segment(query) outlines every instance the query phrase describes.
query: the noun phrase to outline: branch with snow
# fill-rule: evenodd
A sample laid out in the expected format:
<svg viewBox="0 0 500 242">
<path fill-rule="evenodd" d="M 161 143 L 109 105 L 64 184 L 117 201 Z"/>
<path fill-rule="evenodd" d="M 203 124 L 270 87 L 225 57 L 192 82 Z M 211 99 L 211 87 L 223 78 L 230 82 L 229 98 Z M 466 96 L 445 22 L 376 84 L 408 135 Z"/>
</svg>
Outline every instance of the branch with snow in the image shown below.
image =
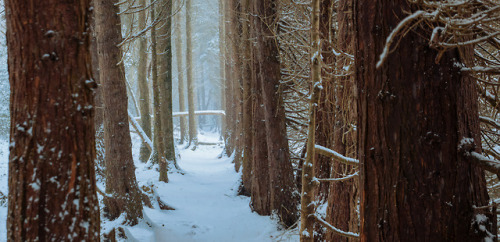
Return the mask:
<svg viewBox="0 0 500 242">
<path fill-rule="evenodd" d="M 335 151 L 328 148 L 324 147 L 320 145 L 315 145 L 315 149 L 314 151 L 319 154 L 327 156 L 333 158 L 334 160 L 345 164 L 348 165 L 358 166 L 359 165 L 359 161 L 356 159 L 350 158 L 342 155 Z"/>
<path fill-rule="evenodd" d="M 204 110 L 202 111 L 194 111 L 195 115 L 218 115 L 225 116 L 225 111 L 223 110 Z M 173 117 L 189 116 L 187 115 L 190 113 L 186 112 L 173 112 Z"/>
<path fill-rule="evenodd" d="M 320 182 L 337 182 L 349 180 L 354 178 L 358 176 L 359 175 L 358 171 L 350 175 L 344 177 L 338 178 L 316 178 L 314 179 Z"/>
<path fill-rule="evenodd" d="M 326 228 L 330 230 L 339 235 L 350 238 L 355 239 L 359 239 L 359 234 L 351 232 L 346 232 L 339 229 L 330 224 L 323 219 L 322 218 L 320 215 L 316 214 L 312 215 L 317 219 L 317 221 L 321 224 Z"/>
<path fill-rule="evenodd" d="M 144 131 L 141 127 L 137 122 L 135 118 L 131 115 L 130 110 L 128 113 L 128 117 L 129 121 L 132 125 L 137 131 L 140 137 L 144 142 L 147 146 L 150 151 L 152 151 L 153 144 L 151 140 Z"/>
</svg>

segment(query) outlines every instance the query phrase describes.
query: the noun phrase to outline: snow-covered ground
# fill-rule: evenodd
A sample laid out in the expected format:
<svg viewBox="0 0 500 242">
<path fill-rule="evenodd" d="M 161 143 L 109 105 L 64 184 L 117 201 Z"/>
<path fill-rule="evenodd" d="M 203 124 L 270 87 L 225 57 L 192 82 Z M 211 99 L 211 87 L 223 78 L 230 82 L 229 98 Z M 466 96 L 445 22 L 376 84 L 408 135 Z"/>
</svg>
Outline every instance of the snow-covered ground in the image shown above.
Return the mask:
<svg viewBox="0 0 500 242">
<path fill-rule="evenodd" d="M 8 141 L 0 139 L 0 191 L 7 197 L 8 187 Z M 6 241 L 6 235 L 7 237 L 6 230 L 7 208 L 6 200 L 2 201 L 0 197 L 0 241 Z"/>
<path fill-rule="evenodd" d="M 158 208 L 152 209 L 145 207 L 145 218 L 137 226 L 131 227 L 122 225 L 122 218 L 110 222 L 103 217 L 101 223 L 103 232 L 109 231 L 113 227 L 123 227 L 128 237 L 127 241 L 168 241 L 181 242 L 198 241 L 202 242 L 217 241 L 231 242 L 250 241 L 260 242 L 271 241 L 298 241 L 297 231 L 282 231 L 278 229 L 277 221 L 267 216 L 261 216 L 252 212 L 249 205 L 250 198 L 237 195 L 241 173 L 236 173 L 230 157 L 218 158 L 222 150 L 222 145 L 200 146 L 194 151 L 179 146 L 180 159 L 179 164 L 185 175 L 176 172 L 169 174 L 169 183 L 158 182 L 158 173 L 155 168 L 148 170 L 148 166 L 138 161 L 138 155 L 140 140 L 137 135 L 132 134 L 137 179 L 140 186 L 155 187 L 156 191 L 162 200 L 176 209 L 172 211 L 162 210 Z M 0 140 L 0 191 L 7 192 L 8 142 Z M 0 241 L 6 241 L 6 223 L 7 207 L 0 205 Z M 200 135 L 200 141 L 211 143 L 219 143 L 219 135 Z M 98 184 L 103 190 L 105 184 Z"/>
</svg>

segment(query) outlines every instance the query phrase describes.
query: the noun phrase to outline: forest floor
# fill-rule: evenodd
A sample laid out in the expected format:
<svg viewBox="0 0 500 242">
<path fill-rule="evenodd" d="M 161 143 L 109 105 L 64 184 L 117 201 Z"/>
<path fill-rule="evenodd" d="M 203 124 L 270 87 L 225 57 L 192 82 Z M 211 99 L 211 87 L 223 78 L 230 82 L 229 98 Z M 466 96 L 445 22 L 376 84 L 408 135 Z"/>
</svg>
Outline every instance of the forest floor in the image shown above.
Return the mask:
<svg viewBox="0 0 500 242">
<path fill-rule="evenodd" d="M 213 241 L 236 242 L 295 241 L 299 240 L 297 230 L 287 231 L 280 229 L 277 220 L 267 216 L 261 216 L 251 211 L 249 197 L 237 196 L 241 173 L 236 173 L 231 158 L 225 157 L 219 158 L 224 145 L 200 145 L 195 151 L 179 146 L 177 151 L 181 158 L 177 161 L 183 172 L 170 172 L 168 183 L 158 182 L 158 176 L 157 167 L 151 167 L 138 161 L 138 153 L 141 140 L 133 134 L 133 150 L 136 167 L 136 175 L 140 187 L 152 187 L 162 200 L 176 210 L 161 210 L 156 203 L 154 208 L 144 207 L 144 219 L 137 225 L 132 227 L 122 225 L 123 216 L 112 222 L 101 216 L 101 232 L 105 233 L 114 227 L 123 227 L 127 237 L 126 241 L 139 241 L 208 242 Z M 7 191 L 8 142 L 0 142 L 0 191 Z M 7 212 L 6 204 L 0 204 L 0 242 L 6 241 L 5 227 Z M 200 135 L 200 141 L 210 143 L 219 143 L 219 135 L 210 135 Z M 98 182 L 99 189 L 104 190 L 103 182 Z"/>
</svg>

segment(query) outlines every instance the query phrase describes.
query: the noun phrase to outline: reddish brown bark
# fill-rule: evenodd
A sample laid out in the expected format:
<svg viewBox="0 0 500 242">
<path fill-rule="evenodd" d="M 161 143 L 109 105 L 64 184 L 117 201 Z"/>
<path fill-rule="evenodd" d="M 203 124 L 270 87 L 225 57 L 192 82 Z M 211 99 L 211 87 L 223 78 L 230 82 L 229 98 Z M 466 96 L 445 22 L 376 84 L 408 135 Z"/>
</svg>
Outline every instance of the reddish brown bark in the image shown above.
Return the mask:
<svg viewBox="0 0 500 242">
<path fill-rule="evenodd" d="M 334 92 L 334 108 L 335 116 L 333 120 L 333 149 L 339 153 L 348 157 L 357 158 L 356 145 L 356 133 L 354 129 L 356 122 L 356 103 L 354 91 L 354 62 L 347 54 L 354 54 L 353 30 L 354 30 L 352 18 L 352 0 L 347 0 L 338 2 L 337 13 L 338 30 L 336 34 L 337 43 L 336 48 L 343 53 L 336 58 L 336 63 L 335 72 L 338 76 L 333 79 L 332 88 Z M 358 192 L 358 177 L 346 181 L 331 183 L 328 197 L 327 220 L 335 227 L 344 231 L 355 232 L 359 230 L 359 221 L 357 212 Z M 358 168 L 343 164 L 338 162 L 333 162 L 331 178 L 337 178 L 355 173 Z M 330 241 L 346 241 L 353 240 L 329 231 L 326 235 L 326 239 Z"/>
<path fill-rule="evenodd" d="M 319 22 L 320 28 L 321 50 L 322 59 L 324 66 L 321 73 L 323 89 L 321 91 L 317 109 L 316 110 L 316 127 L 315 143 L 327 147 L 332 148 L 334 145 L 335 107 L 335 81 L 331 73 L 335 63 L 335 57 L 332 51 L 332 40 L 334 32 L 331 20 L 333 7 L 331 0 L 321 1 Z M 330 157 L 318 155 L 316 157 L 315 173 L 318 178 L 329 178 L 332 161 Z M 327 199 L 330 183 L 321 183 L 317 190 L 317 199 L 323 201 Z"/>
<path fill-rule="evenodd" d="M 298 198 L 292 194 L 296 190 L 289 151 L 285 119 L 285 112 L 282 98 L 282 92 L 279 87 L 281 78 L 278 48 L 273 25 L 277 22 L 276 1 L 272 0 L 257 0 L 253 1 L 255 13 L 260 18 L 255 18 L 256 39 L 255 58 L 260 70 L 257 73 L 257 80 L 260 84 L 262 89 L 263 103 L 265 110 L 265 117 L 266 121 L 265 125 L 268 150 L 268 158 L 270 173 L 270 184 L 271 208 L 276 211 L 279 218 L 284 224 L 289 226 L 295 223 L 298 218 L 297 209 Z"/>
<path fill-rule="evenodd" d="M 106 172 L 106 191 L 113 198 L 104 200 L 107 214 L 112 219 L 117 218 L 120 214 L 125 212 L 127 223 L 136 224 L 142 216 L 142 206 L 141 193 L 137 184 L 135 174 L 135 167 L 133 161 L 131 149 L 131 140 L 128 119 L 126 86 L 125 83 L 125 75 L 123 63 L 116 65 L 120 62 L 122 55 L 121 49 L 117 45 L 122 41 L 120 17 L 117 15 L 118 7 L 115 1 L 95 1 L 96 21 L 96 25 L 100 71 L 100 79 L 102 83 L 105 117 L 104 117 Z"/>
<path fill-rule="evenodd" d="M 242 17 L 242 44 L 243 48 L 242 73 L 243 90 L 242 101 L 242 112 L 243 138 L 242 145 L 243 153 L 242 168 L 243 166 L 242 175 L 242 189 L 241 193 L 247 195 L 251 194 L 252 181 L 251 177 L 252 171 L 252 166 L 253 152 L 252 145 L 255 131 L 252 122 L 253 117 L 252 108 L 253 104 L 252 93 L 253 92 L 252 88 L 252 52 L 250 38 L 250 0 L 243 0 L 241 9 Z"/>
<path fill-rule="evenodd" d="M 152 139 L 151 118 L 150 99 L 150 88 L 148 84 L 147 77 L 147 64 L 148 60 L 147 47 L 148 41 L 146 36 L 140 36 L 138 42 L 138 59 L 137 80 L 139 96 L 139 106 L 141 117 L 140 122 L 141 126 L 148 138 Z M 151 152 L 144 141 L 141 145 L 139 158 L 141 162 L 147 162 L 151 154 Z M 146 29 L 146 11 L 140 11 L 138 14 L 138 26 L 139 30 Z M 146 0 L 140 0 L 139 2 L 142 6 L 146 6 Z"/>
<path fill-rule="evenodd" d="M 79 241 L 98 241 L 100 232 L 98 203 L 96 192 L 94 168 L 95 148 L 94 109 L 93 90 L 96 86 L 91 75 L 91 55 L 89 51 L 89 30 L 86 24 L 89 19 L 89 0 L 69 1 L 50 0 L 44 1 L 18 0 L 7 0 L 5 4 L 6 10 L 9 78 L 11 87 L 11 114 L 9 173 L 9 197 L 8 202 L 7 241 L 60 241 L 64 240 Z"/>
<path fill-rule="evenodd" d="M 483 171 L 467 160 L 458 150 L 462 138 L 473 138 L 479 152 L 480 144 L 476 88 L 473 80 L 460 72 L 458 62 L 462 62 L 458 50 L 450 50 L 435 64 L 438 52 L 428 47 L 428 41 L 417 33 L 429 30 L 417 29 L 405 35 L 380 69 L 376 69 L 375 65 L 391 31 L 409 12 L 417 10 L 409 7 L 407 1 L 386 1 L 369 0 L 356 2 L 354 10 L 356 25 L 356 77 L 359 99 L 358 107 L 359 155 L 361 163 L 361 178 L 360 182 L 361 196 L 361 241 L 482 241 L 486 235 L 479 230 L 472 207 L 486 205 L 489 199 L 486 189 Z"/>
<path fill-rule="evenodd" d="M 254 211 L 261 215 L 271 215 L 270 180 L 270 175 L 268 159 L 268 154 L 266 134 L 265 125 L 265 109 L 261 106 L 262 102 L 262 91 L 260 83 L 258 83 L 254 75 L 252 79 L 254 85 L 255 91 L 252 108 L 253 110 L 253 116 L 252 123 L 253 127 L 262 127 L 254 130 L 252 150 L 253 158 L 252 167 L 253 171 L 252 174 L 251 201 L 251 205 Z M 256 70 L 260 70 L 257 67 Z"/>
</svg>

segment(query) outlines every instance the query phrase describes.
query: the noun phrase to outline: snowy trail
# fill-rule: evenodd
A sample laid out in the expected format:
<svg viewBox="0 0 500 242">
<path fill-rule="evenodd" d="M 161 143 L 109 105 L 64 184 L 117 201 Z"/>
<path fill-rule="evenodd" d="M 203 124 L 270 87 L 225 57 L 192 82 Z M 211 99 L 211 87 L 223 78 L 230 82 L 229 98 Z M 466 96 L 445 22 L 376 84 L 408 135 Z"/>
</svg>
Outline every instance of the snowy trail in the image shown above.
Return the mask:
<svg viewBox="0 0 500 242">
<path fill-rule="evenodd" d="M 297 241 L 299 237 L 287 235 L 283 236 L 281 231 L 277 230 L 277 222 L 268 216 L 261 216 L 252 212 L 249 206 L 250 198 L 242 196 L 237 196 L 238 185 L 241 174 L 236 173 L 230 158 L 217 158 L 223 148 L 215 146 L 199 146 L 196 151 L 186 150 L 180 150 L 181 158 L 178 165 L 187 173 L 183 175 L 176 173 L 169 174 L 169 183 L 156 182 L 157 174 L 144 170 L 138 172 L 138 180 L 143 182 L 147 180 L 157 186 L 157 191 L 163 201 L 164 201 L 177 210 L 171 211 L 163 211 L 156 209 L 145 209 L 146 216 L 155 223 L 154 234 L 149 227 L 139 225 L 132 228 L 128 228 L 130 232 L 137 241 L 173 241 L 177 242 L 190 241 L 202 242 L 217 241 L 229 242 L 252 241 L 258 242 L 271 241 Z"/>
<path fill-rule="evenodd" d="M 222 146 L 201 146 L 195 151 L 179 149 L 180 156 L 179 165 L 187 174 L 169 173 L 169 183 L 158 182 L 158 172 L 154 169 L 149 169 L 137 159 L 141 139 L 133 133 L 133 148 L 136 168 L 136 175 L 140 187 L 154 185 L 162 200 L 177 210 L 172 211 L 144 208 L 145 219 L 134 227 L 122 225 L 123 216 L 113 221 L 101 217 L 101 232 L 106 232 L 115 227 L 124 227 L 128 238 L 126 241 L 153 242 L 254 242 L 281 241 L 299 241 L 296 230 L 286 233 L 278 230 L 277 222 L 268 216 L 261 216 L 252 212 L 249 206 L 250 198 L 236 195 L 241 174 L 236 173 L 230 158 L 217 158 L 222 151 Z M 7 191 L 8 141 L 0 141 L 0 190 Z M 0 204 L 0 242 L 6 241 L 6 228 L 7 207 Z M 207 137 L 202 136 L 200 141 L 215 143 L 219 138 L 214 136 Z M 100 183 L 99 186 L 104 190 L 104 184 Z"/>
</svg>

